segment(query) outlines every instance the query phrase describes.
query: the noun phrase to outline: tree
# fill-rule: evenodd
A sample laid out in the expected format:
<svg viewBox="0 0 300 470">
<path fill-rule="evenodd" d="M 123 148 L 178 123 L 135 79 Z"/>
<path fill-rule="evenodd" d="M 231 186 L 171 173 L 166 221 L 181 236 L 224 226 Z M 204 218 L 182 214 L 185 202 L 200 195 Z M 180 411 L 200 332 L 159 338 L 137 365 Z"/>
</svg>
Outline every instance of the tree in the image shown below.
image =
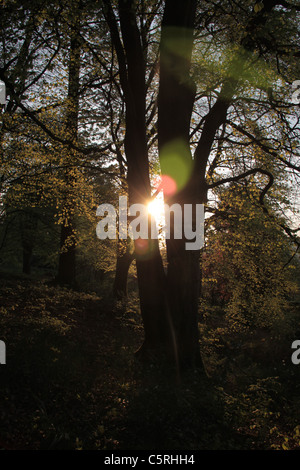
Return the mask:
<svg viewBox="0 0 300 470">
<path fill-rule="evenodd" d="M 63 197 L 62 206 L 63 218 L 61 226 L 60 253 L 57 279 L 60 284 L 74 287 L 76 280 L 76 233 L 74 225 L 75 202 L 74 191 L 74 185 L 75 179 L 73 167 L 78 165 L 76 150 L 72 149 L 65 150 L 66 154 L 64 158 L 64 162 L 66 169 L 64 174 L 65 184 L 65 194 Z M 67 96 L 65 122 L 64 134 L 65 138 L 75 146 L 77 144 L 78 134 L 79 92 L 80 80 L 80 69 L 81 43 L 79 39 L 78 32 L 80 28 L 80 18 L 81 14 L 78 2 L 71 2 L 69 6 L 70 27 L 69 38 L 68 92 Z"/>
<path fill-rule="evenodd" d="M 206 245 L 203 256 L 203 270 L 204 296 L 213 305 L 219 305 L 225 313 L 232 332 L 242 331 L 246 329 L 269 328 L 285 320 L 289 302 L 297 288 L 294 282 L 294 271 L 296 267 L 290 262 L 291 240 L 279 225 L 278 217 L 271 217 L 276 211 L 272 206 L 271 196 L 275 191 L 274 187 L 268 197 L 268 214 L 261 210 L 259 202 L 260 191 L 255 185 L 253 180 L 234 183 L 219 190 L 219 204 L 216 212 L 208 221 Z"/>
<path fill-rule="evenodd" d="M 31 9 L 21 2 L 7 5 L 2 16 L 3 24 L 1 76 L 6 85 L 9 96 L 8 104 L 3 115 L 2 135 L 4 147 L 2 155 L 3 191 L 9 192 L 11 185 L 22 194 L 22 189 L 29 178 L 32 189 L 35 181 L 36 188 L 42 194 L 41 207 L 47 198 L 49 206 L 56 207 L 55 221 L 61 226 L 60 249 L 57 279 L 59 283 L 74 286 L 76 261 L 75 249 L 78 243 L 75 222 L 79 213 L 85 211 L 83 199 L 90 199 L 91 206 L 88 211 L 94 210 L 95 203 L 91 196 L 90 185 L 85 184 L 89 173 L 94 164 L 96 176 L 99 172 L 96 151 L 102 151 L 98 146 L 84 147 L 84 134 L 82 126 L 79 130 L 79 107 L 80 97 L 85 91 L 89 91 L 90 77 L 86 71 L 86 83 L 80 76 L 80 62 L 86 58 L 87 52 L 83 53 L 81 33 L 86 32 L 86 12 L 81 9 L 91 4 L 71 1 L 63 6 L 54 1 L 45 8 L 34 4 Z M 20 25 L 23 20 L 26 31 L 24 43 L 18 52 L 13 36 L 16 32 L 22 36 L 22 30 Z M 11 159 L 14 151 L 12 143 L 16 136 L 18 153 Z M 93 165 L 87 157 L 83 160 L 82 153 L 86 151 L 92 155 Z M 26 153 L 22 156 L 20 146 L 26 142 Z M 33 249 L 27 246 L 25 252 Z M 25 190 L 22 195 L 27 198 Z M 16 196 L 17 191 L 12 192 Z"/>
<path fill-rule="evenodd" d="M 269 37 L 273 25 L 280 31 L 279 19 L 284 16 L 290 19 L 289 27 L 293 34 L 288 51 L 293 54 L 295 31 L 294 14 L 297 7 L 292 4 L 285 5 L 278 10 L 279 1 L 266 1 L 252 7 L 245 3 L 240 7 L 233 7 L 230 2 L 214 5 L 213 13 L 204 7 L 196 16 L 197 1 L 170 1 L 166 0 L 161 27 L 160 58 L 160 76 L 158 102 L 158 143 L 162 173 L 174 177 L 174 166 L 179 160 L 186 176 L 185 182 L 175 181 L 179 189 L 168 201 L 179 205 L 204 203 L 207 198 L 207 190 L 215 184 L 224 184 L 229 180 L 210 181 L 211 176 L 221 163 L 218 159 L 223 155 L 222 149 L 215 153 L 214 144 L 229 140 L 225 125 L 233 123 L 240 112 L 251 112 L 244 105 L 244 96 L 249 82 L 253 90 L 253 102 L 257 101 L 264 111 L 271 114 L 276 110 L 282 116 L 284 105 L 280 100 L 276 101 L 270 93 L 269 84 L 253 76 L 254 67 L 265 59 L 271 64 L 280 59 L 284 63 L 284 54 L 279 41 L 270 45 Z M 165 280 L 157 250 L 150 260 L 137 261 L 141 308 L 145 330 L 145 343 L 142 350 L 168 351 L 180 365 L 199 364 L 197 312 L 200 275 L 199 264 L 199 252 L 187 252 L 184 248 L 184 240 L 176 240 L 172 237 L 167 241 L 168 267 Z M 128 163 L 128 184 L 132 202 L 145 202 L 150 197 L 145 136 L 145 65 L 140 31 L 135 19 L 136 3 L 131 1 L 119 2 L 118 7 L 120 29 L 123 41 L 122 45 L 115 12 L 111 2 L 105 1 L 106 18 L 119 64 L 120 79 L 126 103 L 126 124 L 125 151 Z M 208 55 L 219 54 L 214 48 L 223 41 L 221 65 L 216 79 L 211 79 L 203 93 L 196 94 L 196 84 L 192 77 L 192 57 L 194 42 L 194 30 L 197 25 L 199 31 L 198 47 L 205 42 L 205 34 L 210 40 Z M 249 174 L 261 172 L 270 179 L 262 195 L 262 199 L 272 183 L 272 176 L 268 170 L 255 167 L 257 161 L 252 158 L 252 167 L 239 173 L 239 162 L 243 166 L 241 157 L 235 166 L 233 179 L 246 178 Z M 203 115 L 199 124 L 191 130 L 192 119 L 199 106 Z M 204 78 L 200 78 L 201 86 L 212 72 L 199 69 Z M 198 136 L 192 157 L 190 136 Z M 201 99 L 208 97 L 207 106 L 201 105 Z M 223 134 L 220 140 L 218 132 L 223 125 Z M 272 153 L 268 145 L 263 149 Z M 152 247 L 153 240 L 149 240 L 149 248 Z M 268 121 L 264 117 L 262 125 Z M 151 286 L 147 281 L 151 277 Z"/>
<path fill-rule="evenodd" d="M 145 64 L 142 42 L 136 19 L 134 2 L 119 2 L 118 7 L 123 45 L 122 44 L 115 14 L 110 1 L 104 1 L 104 12 L 110 31 L 112 42 L 117 54 L 121 86 L 123 91 L 126 108 L 124 149 L 127 161 L 127 181 L 130 204 L 138 203 L 147 204 L 151 197 L 151 193 L 146 128 L 146 87 Z M 166 341 L 165 336 L 169 334 L 165 309 L 165 295 L 164 288 L 165 282 L 163 266 L 158 247 L 158 240 L 148 240 L 147 254 L 139 253 L 138 242 L 135 241 L 136 262 L 141 312 L 144 321 L 145 341 L 143 348 L 139 351 L 140 355 L 148 355 L 164 346 Z M 151 256 L 146 255 L 150 252 Z"/>
</svg>

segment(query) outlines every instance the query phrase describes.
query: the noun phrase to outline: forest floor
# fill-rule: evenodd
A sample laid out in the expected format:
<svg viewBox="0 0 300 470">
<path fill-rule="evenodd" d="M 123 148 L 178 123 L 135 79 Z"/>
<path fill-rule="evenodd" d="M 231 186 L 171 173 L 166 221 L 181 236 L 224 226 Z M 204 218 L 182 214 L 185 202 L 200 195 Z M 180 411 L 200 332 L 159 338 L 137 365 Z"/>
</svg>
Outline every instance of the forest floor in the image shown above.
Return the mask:
<svg viewBox="0 0 300 470">
<path fill-rule="evenodd" d="M 137 363 L 134 354 L 143 341 L 143 330 L 139 314 L 137 296 L 132 295 L 126 306 L 109 301 L 109 296 L 78 292 L 47 285 L 46 282 L 12 278 L 1 275 L 0 280 L 0 339 L 6 343 L 6 365 L 0 365 L 0 449 L 14 449 L 140 450 L 293 449 L 300 449 L 300 398 L 297 366 L 282 364 L 276 371 L 259 363 L 256 356 L 254 368 L 244 361 L 236 365 L 244 370 L 235 377 L 223 356 L 217 360 L 217 351 L 212 355 L 215 367 L 207 360 L 209 368 L 214 371 L 208 380 L 193 372 L 179 384 L 154 366 L 146 368 Z M 207 343 L 210 348 L 214 346 L 215 336 L 207 336 Z"/>
</svg>

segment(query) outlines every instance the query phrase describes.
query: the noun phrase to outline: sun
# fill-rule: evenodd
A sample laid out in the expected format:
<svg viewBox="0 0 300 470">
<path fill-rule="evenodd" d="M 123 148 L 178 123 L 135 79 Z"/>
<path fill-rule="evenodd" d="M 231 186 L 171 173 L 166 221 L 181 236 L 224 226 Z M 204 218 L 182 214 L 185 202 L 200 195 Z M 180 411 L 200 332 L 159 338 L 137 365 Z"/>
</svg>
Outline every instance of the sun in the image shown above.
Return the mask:
<svg viewBox="0 0 300 470">
<path fill-rule="evenodd" d="M 156 198 L 149 202 L 147 206 L 148 210 L 148 211 L 155 219 L 157 223 L 161 223 L 164 217 L 164 201 L 162 196 L 158 195 Z"/>
</svg>

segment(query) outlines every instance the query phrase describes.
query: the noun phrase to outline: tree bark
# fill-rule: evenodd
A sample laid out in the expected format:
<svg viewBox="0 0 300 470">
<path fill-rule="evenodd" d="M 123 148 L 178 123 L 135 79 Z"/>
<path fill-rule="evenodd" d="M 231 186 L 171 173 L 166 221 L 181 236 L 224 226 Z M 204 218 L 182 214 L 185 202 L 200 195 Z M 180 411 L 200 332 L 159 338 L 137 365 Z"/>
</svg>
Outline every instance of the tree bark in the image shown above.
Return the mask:
<svg viewBox="0 0 300 470">
<path fill-rule="evenodd" d="M 74 216 L 74 204 L 75 196 L 73 193 L 74 177 L 72 170 L 76 163 L 76 152 L 72 149 L 65 149 L 66 154 L 64 161 L 66 168 L 64 176 L 65 191 L 63 203 L 63 209 L 65 216 L 64 220 L 61 226 L 60 249 L 57 281 L 61 285 L 65 285 L 72 287 L 76 287 L 76 236 Z M 75 16 L 74 24 L 71 26 L 70 39 L 70 51 L 68 77 L 68 88 L 65 130 L 67 140 L 75 144 L 77 140 L 78 129 L 79 96 L 80 74 L 80 63 L 81 47 L 78 33 L 79 21 L 79 10 Z M 70 165 L 70 170 L 67 166 Z"/>
<path fill-rule="evenodd" d="M 113 297 L 118 300 L 121 300 L 127 297 L 127 289 L 128 273 L 130 266 L 133 261 L 134 257 L 134 252 L 130 248 L 129 244 L 127 240 L 123 243 L 118 239 L 117 257 L 115 277 L 113 287 Z"/>
<path fill-rule="evenodd" d="M 30 274 L 31 272 L 31 263 L 33 248 L 32 244 L 29 244 L 23 243 L 23 265 L 22 272 L 25 274 Z"/>
<path fill-rule="evenodd" d="M 129 198 L 129 204 L 138 203 L 147 204 L 151 197 L 151 192 L 146 131 L 146 92 L 144 55 L 140 35 L 136 21 L 134 1 L 130 0 L 124 1 L 119 0 L 120 23 L 123 42 L 122 46 L 117 30 L 114 16 L 111 7 L 110 2 L 106 1 L 106 8 L 105 12 L 118 58 L 120 71 L 120 78 L 126 105 L 126 129 L 124 146 L 128 167 L 127 179 Z M 146 253 L 139 253 L 139 241 L 135 240 L 135 253 L 141 313 L 144 325 L 145 340 L 143 344 L 137 353 L 138 357 L 145 358 L 159 356 L 166 347 L 166 341 L 170 340 L 166 305 L 165 276 L 157 239 L 153 241 L 150 236 L 146 242 L 148 244 Z"/>
<path fill-rule="evenodd" d="M 196 88 L 190 76 L 191 58 L 193 43 L 193 30 L 196 7 L 196 0 L 166 0 L 162 25 L 160 65 L 160 78 L 158 104 L 158 141 L 162 172 L 168 174 L 169 168 L 165 167 L 164 156 L 167 146 L 173 143 L 179 156 L 191 170 L 187 179 L 174 195 L 165 199 L 170 205 L 175 203 L 180 205 L 183 211 L 185 204 L 191 204 L 194 211 L 196 205 L 206 202 L 206 188 L 204 175 L 196 174 L 190 149 L 189 138 L 190 122 L 195 96 Z M 201 280 L 199 250 L 191 251 L 186 250 L 184 237 L 180 240 L 174 239 L 174 226 L 171 225 L 170 239 L 167 240 L 167 295 L 170 314 L 174 332 L 177 360 L 180 367 L 202 367 L 199 345 L 198 314 L 198 304 Z M 180 42 L 181 46 L 180 51 L 174 46 Z"/>
<path fill-rule="evenodd" d="M 22 255 L 22 272 L 25 274 L 31 274 L 31 264 L 33 251 L 35 243 L 35 237 L 37 225 L 37 219 L 35 215 L 29 212 L 25 212 L 21 214 L 20 223 L 22 247 L 23 254 Z"/>
<path fill-rule="evenodd" d="M 60 285 L 64 285 L 70 287 L 75 287 L 76 279 L 76 244 L 74 232 L 74 227 L 72 221 L 70 225 L 63 224 L 61 227 L 60 248 L 58 274 L 57 280 Z"/>
</svg>

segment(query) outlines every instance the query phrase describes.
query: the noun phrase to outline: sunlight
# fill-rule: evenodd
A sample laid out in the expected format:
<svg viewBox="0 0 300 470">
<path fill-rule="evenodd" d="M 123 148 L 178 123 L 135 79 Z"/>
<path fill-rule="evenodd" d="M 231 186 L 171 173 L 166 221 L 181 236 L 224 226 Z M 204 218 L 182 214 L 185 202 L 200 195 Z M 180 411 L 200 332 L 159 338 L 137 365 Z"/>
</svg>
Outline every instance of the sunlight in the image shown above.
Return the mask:
<svg viewBox="0 0 300 470">
<path fill-rule="evenodd" d="M 161 223 L 161 222 L 164 217 L 164 201 L 162 196 L 160 195 L 159 194 L 156 198 L 148 203 L 148 211 L 155 219 L 158 224 Z"/>
</svg>

